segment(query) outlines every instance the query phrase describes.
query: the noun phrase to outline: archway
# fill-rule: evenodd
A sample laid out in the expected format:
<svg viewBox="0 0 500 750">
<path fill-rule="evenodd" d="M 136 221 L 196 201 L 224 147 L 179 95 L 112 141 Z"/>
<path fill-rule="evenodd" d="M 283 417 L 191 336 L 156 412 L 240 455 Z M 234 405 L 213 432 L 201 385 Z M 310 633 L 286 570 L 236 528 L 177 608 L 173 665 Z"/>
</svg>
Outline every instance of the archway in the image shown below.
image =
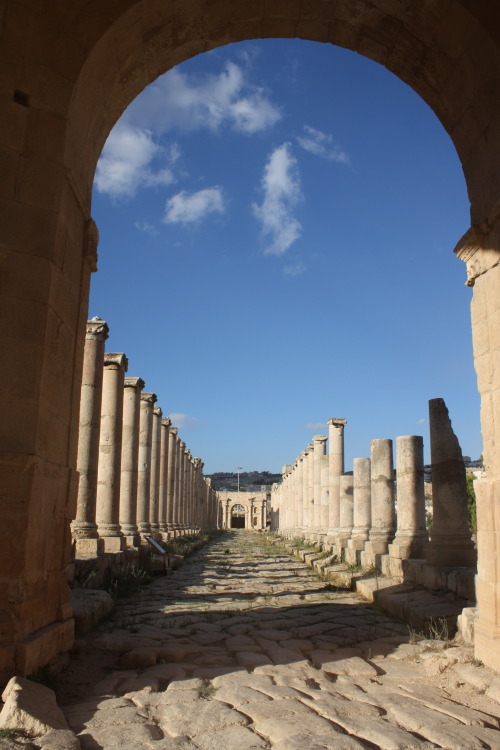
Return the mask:
<svg viewBox="0 0 500 750">
<path fill-rule="evenodd" d="M 185 58 L 230 42 L 259 37 L 296 37 L 340 45 L 375 59 L 408 83 L 432 108 L 453 140 L 463 167 L 471 203 L 472 227 L 456 251 L 467 262 L 470 285 L 475 285 L 472 312 L 476 370 L 482 401 L 481 415 L 487 476 L 478 484 L 479 602 L 480 615 L 476 630 L 476 654 L 487 663 L 500 668 L 500 616 L 497 574 L 490 561 L 498 558 L 496 504 L 500 498 L 500 438 L 495 417 L 500 408 L 500 371 L 498 364 L 500 297 L 500 89 L 499 10 L 495 0 L 467 0 L 396 7 L 388 0 L 291 3 L 270 0 L 251 6 L 245 0 L 168 4 L 160 0 L 127 0 L 111 7 L 80 0 L 58 0 L 45 14 L 34 6 L 11 3 L 3 8 L 1 45 L 3 79 L 2 126 L 2 249 L 3 371 L 1 444 L 3 501 L 0 509 L 2 534 L 1 621 L 15 623 L 0 647 L 0 666 L 4 675 L 30 672 L 72 643 L 73 629 L 65 569 L 70 547 L 69 522 L 74 515 L 76 478 L 75 460 L 83 345 L 90 273 L 96 268 L 97 230 L 90 216 L 90 196 L 96 162 L 110 129 L 135 95 L 160 74 Z"/>
<path fill-rule="evenodd" d="M 245 511 L 244 507 L 240 504 L 232 505 L 231 512 L 231 529 L 245 529 Z"/>
</svg>

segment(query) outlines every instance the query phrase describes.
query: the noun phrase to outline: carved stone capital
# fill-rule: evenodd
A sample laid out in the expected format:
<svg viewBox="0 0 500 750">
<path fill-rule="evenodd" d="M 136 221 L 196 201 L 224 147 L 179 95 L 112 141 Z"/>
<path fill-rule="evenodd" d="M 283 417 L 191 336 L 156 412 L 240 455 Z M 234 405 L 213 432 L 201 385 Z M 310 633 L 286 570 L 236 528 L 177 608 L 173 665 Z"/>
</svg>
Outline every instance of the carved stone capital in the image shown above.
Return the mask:
<svg viewBox="0 0 500 750">
<path fill-rule="evenodd" d="M 145 381 L 138 377 L 126 377 L 124 380 L 124 387 L 133 388 L 137 390 L 142 390 L 145 386 Z"/>
<path fill-rule="evenodd" d="M 162 419 L 162 422 L 161 422 L 164 427 L 170 428 L 171 423 L 171 419 L 168 417 L 166 417 Z"/>
<path fill-rule="evenodd" d="M 91 319 L 87 321 L 86 334 L 86 340 L 107 340 L 109 332 L 109 328 L 106 322 L 99 318 L 96 316 Z"/>
<path fill-rule="evenodd" d="M 327 441 L 328 439 L 329 438 L 325 435 L 317 435 L 313 436 L 313 443 L 323 443 Z"/>
<path fill-rule="evenodd" d="M 462 260 L 466 265 L 467 273 L 467 281 L 464 283 L 468 286 L 474 286 L 476 278 L 482 275 L 491 269 L 500 264 L 500 256 L 497 250 L 484 247 L 485 236 L 478 227 L 473 227 L 466 232 L 454 248 L 454 252 L 458 258 Z"/>
<path fill-rule="evenodd" d="M 344 418 L 331 418 L 327 420 L 327 424 L 330 426 L 334 426 L 334 427 L 343 429 L 347 423 L 347 420 Z"/>
<path fill-rule="evenodd" d="M 121 369 L 126 373 L 128 369 L 128 359 L 124 353 L 105 353 L 104 358 L 104 367 L 112 367 L 116 369 Z"/>
<path fill-rule="evenodd" d="M 153 411 L 155 416 L 162 418 L 162 409 L 158 406 L 154 406 Z"/>
<path fill-rule="evenodd" d="M 141 401 L 143 401 L 152 405 L 156 403 L 157 399 L 157 395 L 154 393 L 146 392 L 142 392 L 141 395 Z"/>
<path fill-rule="evenodd" d="M 178 428 L 176 427 L 172 427 L 170 428 L 170 432 L 176 439 L 178 432 Z"/>
</svg>

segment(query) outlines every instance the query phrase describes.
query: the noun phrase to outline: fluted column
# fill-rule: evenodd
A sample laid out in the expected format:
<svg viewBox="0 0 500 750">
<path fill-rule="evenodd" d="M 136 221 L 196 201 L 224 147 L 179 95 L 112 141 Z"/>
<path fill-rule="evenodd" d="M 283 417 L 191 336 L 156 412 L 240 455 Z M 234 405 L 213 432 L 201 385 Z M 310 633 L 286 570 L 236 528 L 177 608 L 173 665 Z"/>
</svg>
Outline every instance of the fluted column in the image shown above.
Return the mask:
<svg viewBox="0 0 500 750">
<path fill-rule="evenodd" d="M 395 532 L 395 507 L 392 439 L 377 439 L 371 441 L 371 514 L 372 518 L 369 540 L 365 546 L 365 550 L 372 555 L 386 554 L 388 550 L 388 544 L 393 540 Z"/>
<path fill-rule="evenodd" d="M 402 558 L 422 558 L 427 541 L 425 510 L 423 437 L 419 436 L 398 436 L 396 440 L 397 515 L 397 531 L 393 542 L 389 547 L 389 553 L 391 557 Z"/>
<path fill-rule="evenodd" d="M 169 448 L 169 436 L 171 421 L 169 417 L 161 419 L 160 459 L 160 473 L 158 499 L 158 513 L 159 531 L 163 539 L 168 539 L 168 470 Z"/>
<path fill-rule="evenodd" d="M 79 479 L 76 518 L 72 524 L 72 532 L 76 542 L 76 555 L 80 557 L 95 556 L 102 550 L 102 544 L 98 538 L 96 518 L 97 477 L 98 467 L 102 386 L 105 342 L 108 336 L 108 325 L 97 316 L 87 322 L 83 366 L 80 407 L 77 468 Z"/>
<path fill-rule="evenodd" d="M 138 529 L 141 535 L 150 535 L 151 529 L 149 515 L 150 492 L 151 482 L 151 459 L 152 441 L 153 413 L 154 405 L 157 399 L 156 393 L 141 393 L 140 408 L 139 456 L 138 469 L 137 519 Z"/>
<path fill-rule="evenodd" d="M 468 525 L 468 515 L 465 467 L 459 442 L 452 428 L 447 407 L 442 398 L 429 400 L 429 410 L 433 503 L 433 520 L 427 559 L 434 564 L 445 566 L 476 566 L 476 554 Z"/>
<path fill-rule="evenodd" d="M 167 521 L 168 531 L 175 536 L 176 524 L 176 520 L 174 515 L 175 507 L 175 485 L 177 458 L 177 428 L 171 427 L 169 430 L 168 457 L 167 490 Z"/>
<path fill-rule="evenodd" d="M 126 356 L 122 353 L 108 353 L 104 355 L 103 390 L 101 410 L 101 422 L 97 487 L 96 517 L 99 535 L 103 539 L 105 552 L 120 551 L 124 546 L 124 539 L 120 528 L 119 519 L 121 463 L 124 376 L 128 365 Z"/>
<path fill-rule="evenodd" d="M 126 377 L 124 381 L 122 442 L 121 465 L 120 508 L 119 520 L 122 531 L 125 537 L 127 546 L 134 547 L 139 544 L 139 540 L 137 524 L 137 500 L 139 436 L 140 402 L 141 392 L 145 385 L 143 379 L 136 377 Z"/>
<path fill-rule="evenodd" d="M 344 431 L 347 421 L 345 418 L 330 418 L 327 422 L 329 429 L 329 517 L 328 521 L 329 535 L 334 536 L 340 524 L 340 476 L 344 474 Z"/>
<path fill-rule="evenodd" d="M 161 436 L 161 429 L 162 411 L 159 406 L 154 406 L 153 411 L 152 437 L 151 452 L 151 474 L 149 504 L 149 519 L 152 535 L 156 540 L 160 539 L 158 498 L 159 500 L 160 466 Z"/>
</svg>

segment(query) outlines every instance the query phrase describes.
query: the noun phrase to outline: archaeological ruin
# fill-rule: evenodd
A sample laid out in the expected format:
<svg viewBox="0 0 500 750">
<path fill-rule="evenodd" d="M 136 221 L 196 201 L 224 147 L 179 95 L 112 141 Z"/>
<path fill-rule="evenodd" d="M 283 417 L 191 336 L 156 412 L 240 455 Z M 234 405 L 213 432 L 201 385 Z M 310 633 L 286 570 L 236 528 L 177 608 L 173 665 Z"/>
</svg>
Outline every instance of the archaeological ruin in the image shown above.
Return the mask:
<svg viewBox="0 0 500 750">
<path fill-rule="evenodd" d="M 111 129 L 134 98 L 158 76 L 187 58 L 232 42 L 258 38 L 293 37 L 345 47 L 377 61 L 410 86 L 430 106 L 449 135 L 462 166 L 470 200 L 470 223 L 453 251 L 464 263 L 466 283 L 473 288 L 471 326 L 481 411 L 485 471 L 475 484 L 477 500 L 477 563 L 474 644 L 476 659 L 500 671 L 500 172 L 500 8 L 497 0 L 437 0 L 409 3 L 386 0 L 261 0 L 252 4 L 244 0 L 116 0 L 98 3 L 87 0 L 26 0 L 0 4 L 1 103 L 0 130 L 1 171 L 0 276 L 2 339 L 0 558 L 0 683 L 14 675 L 27 675 L 72 646 L 75 632 L 67 574 L 69 560 L 133 555 L 147 536 L 156 540 L 231 523 L 231 503 L 221 504 L 203 477 L 201 459 L 193 458 L 139 375 L 129 375 L 126 354 L 105 351 L 106 323 L 90 318 L 88 301 L 91 274 L 97 270 L 98 229 L 91 215 L 91 193 L 97 161 Z M 438 398 L 430 402 L 434 522 L 429 539 L 424 524 L 421 437 L 405 436 L 397 438 L 398 512 L 395 516 L 393 445 L 386 438 L 373 439 L 369 456 L 356 459 L 350 475 L 343 465 L 344 418 L 329 419 L 329 435 L 318 435 L 284 471 L 282 484 L 274 488 L 268 505 L 271 527 L 290 539 L 299 534 L 354 563 L 377 566 L 393 578 L 471 601 L 476 557 L 462 501 L 464 486 L 460 453 L 444 403 Z M 267 503 L 256 497 L 247 515 L 254 529 L 267 525 Z"/>
</svg>

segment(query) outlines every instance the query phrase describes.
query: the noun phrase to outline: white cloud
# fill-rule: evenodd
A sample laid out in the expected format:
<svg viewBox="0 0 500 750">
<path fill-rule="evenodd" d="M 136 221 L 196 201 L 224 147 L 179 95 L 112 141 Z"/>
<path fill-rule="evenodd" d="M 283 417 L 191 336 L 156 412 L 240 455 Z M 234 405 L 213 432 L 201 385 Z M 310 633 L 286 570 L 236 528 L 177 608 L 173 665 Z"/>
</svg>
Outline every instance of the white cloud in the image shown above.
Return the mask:
<svg viewBox="0 0 500 750">
<path fill-rule="evenodd" d="M 137 230 L 150 235 L 154 237 L 158 236 L 159 233 L 155 226 L 146 221 L 135 221 L 134 226 Z"/>
<path fill-rule="evenodd" d="M 97 166 L 95 178 L 95 184 L 98 191 L 109 195 L 113 198 L 132 198 L 140 187 L 148 187 L 171 184 L 175 180 L 171 167 L 178 158 L 178 149 L 175 143 L 170 149 L 165 149 L 155 142 L 150 131 L 133 127 L 125 122 L 120 122 L 112 131 L 107 140 Z M 153 168 L 153 161 L 160 162 L 157 168 Z"/>
<path fill-rule="evenodd" d="M 167 200 L 165 208 L 165 213 L 163 221 L 166 223 L 178 223 L 187 224 L 197 222 L 205 218 L 210 214 L 223 214 L 225 210 L 224 200 L 222 191 L 220 187 L 216 187 L 208 188 L 192 193 L 183 190 Z"/>
<path fill-rule="evenodd" d="M 304 263 L 299 260 L 298 262 L 291 264 L 285 266 L 283 271 L 284 275 L 292 276 L 296 276 L 301 274 L 307 269 Z"/>
<path fill-rule="evenodd" d="M 307 430 L 311 431 L 315 431 L 323 429 L 327 427 L 328 426 L 324 423 L 308 423 L 304 426 Z"/>
<path fill-rule="evenodd" d="M 422 418 L 417 421 L 418 424 L 424 424 L 426 421 L 426 419 L 424 418 Z"/>
<path fill-rule="evenodd" d="M 270 243 L 266 249 L 266 254 L 281 255 L 301 236 L 302 226 L 293 214 L 293 210 L 302 198 L 299 173 L 296 160 L 291 154 L 291 148 L 289 143 L 284 143 L 273 151 L 265 167 L 261 184 L 264 195 L 261 205 L 253 204 L 252 209 L 256 218 L 261 222 L 263 235 L 269 238 Z"/>
<path fill-rule="evenodd" d="M 208 74 L 202 77 L 190 76 L 175 67 L 146 90 L 137 102 L 130 107 L 126 115 L 135 123 L 142 127 L 153 128 L 158 132 L 166 132 L 175 128 L 189 131 L 207 128 L 217 132 L 224 124 L 239 132 L 250 134 L 270 128 L 281 118 L 281 111 L 268 97 L 265 89 L 251 84 L 247 81 L 244 68 L 232 62 L 227 62 L 219 74 Z"/>
<path fill-rule="evenodd" d="M 173 413 L 169 415 L 171 420 L 172 426 L 181 429 L 192 429 L 196 427 L 198 423 L 198 419 L 187 414 L 181 413 Z"/>
<path fill-rule="evenodd" d="M 305 135 L 296 138 L 302 148 L 310 153 L 327 160 L 334 161 L 338 163 L 348 164 L 350 161 L 348 154 L 338 145 L 334 144 L 332 135 L 325 133 L 310 126 L 306 125 L 304 127 Z"/>
</svg>

